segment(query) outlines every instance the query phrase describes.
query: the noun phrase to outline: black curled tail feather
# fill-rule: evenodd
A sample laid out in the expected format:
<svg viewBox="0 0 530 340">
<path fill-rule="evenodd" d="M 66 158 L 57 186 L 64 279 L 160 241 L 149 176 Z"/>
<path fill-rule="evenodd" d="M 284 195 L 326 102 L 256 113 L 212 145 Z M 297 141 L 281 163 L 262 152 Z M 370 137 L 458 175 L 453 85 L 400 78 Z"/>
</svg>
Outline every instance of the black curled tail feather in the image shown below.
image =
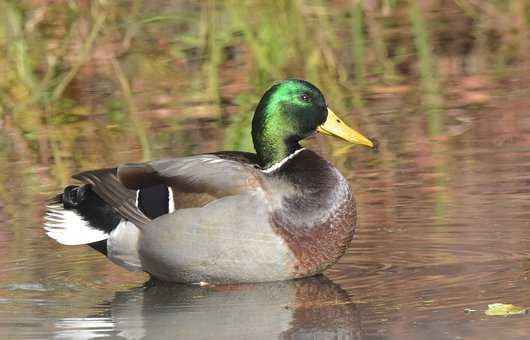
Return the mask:
<svg viewBox="0 0 530 340">
<path fill-rule="evenodd" d="M 71 245 L 87 244 L 107 239 L 108 233 L 91 225 L 89 221 L 78 207 L 83 205 L 83 201 L 64 202 L 70 196 L 75 196 L 75 192 L 79 189 L 76 187 L 68 187 L 66 191 L 54 197 L 48 201 L 46 212 L 44 216 L 44 228 L 48 236 L 62 244 Z"/>
<path fill-rule="evenodd" d="M 62 209 L 73 211 L 89 223 L 91 227 L 109 233 L 118 225 L 121 219 L 119 215 L 113 210 L 111 206 L 104 201 L 91 189 L 91 184 L 80 186 L 67 186 L 62 193 L 55 196 L 47 200 L 47 206 L 50 207 L 59 205 Z"/>
<path fill-rule="evenodd" d="M 66 187 L 62 193 L 48 199 L 44 227 L 48 236 L 65 245 L 88 244 L 102 253 L 106 253 L 106 243 L 110 233 L 118 227 L 124 221 L 132 222 L 136 227 L 140 228 L 154 218 L 169 212 L 172 201 L 171 190 L 165 186 L 148 188 L 141 190 L 130 190 L 123 186 L 116 176 L 117 168 L 110 168 L 84 172 L 73 177 L 85 183 L 83 185 Z"/>
<path fill-rule="evenodd" d="M 60 243 L 68 245 L 81 244 L 87 244 L 106 255 L 106 240 L 111 232 L 118 226 L 122 219 L 115 209 L 101 197 L 94 189 L 94 184 L 85 182 L 86 184 L 79 186 L 69 186 L 64 189 L 63 193 L 56 195 L 47 201 L 47 208 L 44 227 L 48 236 L 56 240 Z M 89 174 L 94 173 L 102 177 L 115 175 L 117 169 L 104 169 L 93 172 L 88 172 Z M 134 193 L 128 193 L 130 197 L 134 200 Z"/>
<path fill-rule="evenodd" d="M 151 220 L 137 207 L 137 194 L 135 190 L 127 189 L 118 179 L 116 175 L 118 169 L 114 168 L 110 168 L 91 171 L 87 171 L 73 176 L 73 178 L 77 179 L 89 185 L 95 196 L 112 208 L 115 213 L 123 219 L 131 222 L 140 229 Z"/>
<path fill-rule="evenodd" d="M 46 206 L 53 206 L 62 205 L 63 203 L 63 193 L 60 193 L 46 200 Z"/>
<path fill-rule="evenodd" d="M 108 234 L 114 230 L 119 223 L 121 219 L 111 206 L 104 201 L 92 190 L 92 186 L 89 184 L 81 186 L 69 186 L 65 188 L 62 199 L 64 208 L 77 211 L 92 227 L 105 232 Z"/>
<path fill-rule="evenodd" d="M 87 244 L 103 254 L 107 255 L 107 239 L 109 234 L 119 223 L 121 219 L 119 215 L 115 213 L 111 207 L 94 193 L 90 185 L 85 185 L 81 186 L 69 186 L 64 189 L 63 193 L 56 195 L 47 201 L 47 209 L 45 217 L 45 228 L 47 235 L 56 240 L 60 243 L 69 245 L 78 244 Z"/>
</svg>

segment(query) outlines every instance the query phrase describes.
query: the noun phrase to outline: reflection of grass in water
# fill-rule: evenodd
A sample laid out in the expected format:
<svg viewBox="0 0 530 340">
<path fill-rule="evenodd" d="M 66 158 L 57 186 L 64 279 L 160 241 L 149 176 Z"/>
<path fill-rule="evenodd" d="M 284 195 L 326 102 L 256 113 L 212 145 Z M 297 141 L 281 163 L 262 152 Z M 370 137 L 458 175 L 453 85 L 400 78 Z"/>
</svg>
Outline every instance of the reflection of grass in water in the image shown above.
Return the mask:
<svg viewBox="0 0 530 340">
<path fill-rule="evenodd" d="M 427 112 L 429 135 L 432 138 L 441 136 L 443 132 L 442 125 L 442 110 L 443 100 L 440 92 L 440 88 L 435 73 L 435 62 L 429 42 L 428 34 L 425 22 L 422 14 L 416 1 L 409 1 L 409 15 L 412 25 L 412 30 L 414 37 L 414 43 L 418 56 L 421 83 L 424 88 L 423 93 L 423 104 L 424 108 Z M 445 192 L 447 172 L 447 166 L 443 160 L 443 150 L 439 150 L 444 147 L 434 141 L 430 146 L 430 156 L 434 159 L 436 178 L 435 182 L 436 186 L 434 213 L 436 219 L 438 223 L 444 223 L 447 200 Z"/>
<path fill-rule="evenodd" d="M 253 107 L 258 100 L 257 96 L 249 95 L 241 95 L 236 98 L 235 103 L 239 106 L 238 113 L 232 117 L 232 122 L 225 128 L 225 138 L 224 147 L 228 150 L 240 150 L 254 152 L 252 138 L 250 132 L 251 123 L 253 114 Z"/>
<path fill-rule="evenodd" d="M 220 104 L 219 81 L 219 68 L 221 63 L 223 43 L 220 38 L 220 33 L 221 31 L 218 14 L 219 15 L 215 8 L 216 3 L 212 0 L 209 0 L 207 4 L 206 15 L 208 40 L 207 47 L 207 61 L 205 66 L 207 79 L 207 92 L 210 100 L 218 107 Z"/>
<path fill-rule="evenodd" d="M 365 61 L 364 57 L 365 55 L 364 46 L 365 42 L 363 28 L 363 16 L 362 5 L 360 1 L 354 1 L 352 13 L 352 35 L 353 43 L 352 41 L 353 52 L 355 67 L 355 77 L 358 87 L 362 89 L 364 85 L 365 79 Z"/>
<path fill-rule="evenodd" d="M 91 120 L 94 113 L 103 113 L 111 101 L 121 101 L 124 114 L 121 119 L 114 114 L 105 115 L 97 124 L 131 124 L 131 131 L 116 129 L 131 141 L 139 140 L 144 158 L 149 157 L 150 147 L 145 125 L 134 112 L 150 112 L 150 93 L 171 88 L 168 94 L 173 102 L 183 101 L 190 97 L 211 104 L 214 116 L 219 114 L 223 96 L 223 78 L 242 83 L 242 95 L 255 94 L 273 81 L 287 77 L 302 77 L 318 84 L 326 94 L 331 107 L 341 113 L 363 106 L 362 95 L 370 95 L 368 85 L 417 81 L 401 66 L 419 68 L 424 103 L 430 136 L 443 135 L 442 99 L 436 74 L 440 69 L 432 49 L 440 27 L 435 24 L 444 14 L 430 13 L 432 39 L 427 34 L 426 24 L 417 2 L 399 3 L 394 0 L 386 0 L 378 7 L 373 8 L 360 1 L 353 1 L 353 6 L 342 6 L 322 1 L 314 1 L 309 5 L 298 1 L 246 2 L 244 6 L 235 1 L 219 2 L 211 0 L 196 6 L 181 2 L 155 5 L 137 0 L 130 3 L 104 2 L 74 3 L 70 6 L 52 3 L 45 5 L 0 1 L 0 73 L 0 109 L 6 121 L 23 136 L 22 140 L 44 165 L 49 159 L 57 168 L 57 177 L 65 179 L 76 158 L 70 156 L 77 152 L 74 141 L 82 136 L 82 132 L 67 128 L 72 121 Z M 499 0 L 485 4 L 484 10 L 477 9 L 476 2 L 460 0 L 455 2 L 456 16 L 472 17 L 475 23 L 472 30 L 477 42 L 474 65 L 491 65 L 497 59 L 498 70 L 503 70 L 517 57 L 524 55 L 529 22 L 524 10 L 524 2 L 515 0 L 503 5 Z M 113 82 L 118 93 L 111 98 L 99 98 L 99 110 L 94 110 L 76 97 L 76 88 L 90 82 L 90 72 L 95 72 Z M 225 145 L 237 148 L 249 148 L 248 129 L 254 102 L 243 104 L 238 112 L 244 112 L 228 118 L 235 122 L 226 132 Z M 512 42 L 493 49 L 488 41 L 495 19 L 504 19 L 514 17 L 513 30 L 498 30 L 498 41 Z M 240 69 L 226 67 L 232 53 L 238 56 L 247 67 Z M 411 29 L 418 58 L 410 58 L 411 45 L 406 33 Z M 110 60 L 115 60 L 123 69 L 120 77 L 114 72 Z M 163 86 L 151 89 L 157 78 Z M 137 82 L 148 84 L 138 90 L 134 86 Z M 100 64 L 90 67 L 95 58 Z M 70 103 L 71 110 L 63 109 Z M 249 85 L 255 90 L 245 90 Z M 234 90 L 228 96 L 235 97 Z"/>
<path fill-rule="evenodd" d="M 265 12 L 260 17 L 260 23 L 256 28 L 247 20 L 251 17 L 247 10 L 237 2 L 232 1 L 227 3 L 228 12 L 230 13 L 236 29 L 241 30 L 244 38 L 247 43 L 258 70 L 257 79 L 259 80 L 264 78 L 268 79 L 273 78 L 277 79 L 281 78 L 281 71 L 284 65 L 285 53 L 288 48 L 286 38 L 288 34 L 278 34 L 278 30 L 285 27 L 285 21 L 282 12 L 271 13 L 272 8 L 268 7 L 264 8 Z M 271 15 L 275 16 L 275 24 L 270 23 L 273 18 Z M 278 6 L 282 3 L 278 1 Z"/>
<path fill-rule="evenodd" d="M 428 123 L 429 127 L 429 135 L 432 137 L 440 136 L 442 132 L 442 125 L 441 112 L 440 108 L 442 104 L 442 99 L 437 79 L 435 75 L 434 58 L 432 54 L 424 19 L 416 1 L 410 1 L 409 15 L 412 25 L 412 29 L 414 36 L 414 43 L 418 56 L 421 81 L 424 90 L 423 94 L 424 104 L 427 110 Z"/>
<path fill-rule="evenodd" d="M 71 65 L 70 69 L 60 73 L 55 73 L 55 59 L 47 58 L 48 66 L 43 76 L 41 70 L 31 62 L 35 57 L 35 53 L 31 53 L 30 45 L 35 42 L 35 37 L 27 40 L 28 30 L 28 19 L 14 3 L 3 2 L 0 6 L 4 14 L 2 32 L 8 47 L 5 58 L 9 63 L 16 65 L 15 69 L 7 72 L 6 84 L 10 84 L 15 91 L 14 100 L 2 94 L 2 110 L 10 113 L 9 121 L 13 128 L 22 132 L 29 148 L 34 149 L 38 140 L 41 161 L 47 162 L 46 148 L 42 148 L 44 144 L 49 144 L 57 178 L 62 182 L 66 182 L 67 175 L 60 148 L 62 136 L 57 136 L 50 124 L 50 118 L 57 114 L 56 107 L 63 95 L 64 91 L 77 74 L 80 68 L 86 61 L 96 37 L 103 25 L 106 16 L 103 11 L 95 12 L 95 22 L 89 35 L 82 47 L 77 60 Z M 64 53 L 61 49 L 58 53 Z M 45 131 L 49 132 L 44 136 Z M 22 18 L 27 18 L 24 22 Z"/>
<path fill-rule="evenodd" d="M 363 11 L 361 1 L 354 1 L 352 11 L 352 38 L 353 58 L 355 69 L 355 90 L 353 96 L 353 103 L 355 108 L 363 108 L 363 103 L 361 93 L 364 89 L 365 81 L 365 41 L 363 27 Z"/>
<path fill-rule="evenodd" d="M 2 209 L 2 213 L 8 216 L 12 215 L 14 212 L 14 207 L 10 201 L 12 198 L 6 188 L 8 182 L 9 176 L 9 172 L 7 168 L 8 163 L 9 155 L 7 151 L 10 146 L 10 141 L 5 130 L 0 130 L 0 159 L 3 161 L 0 161 L 0 202 L 2 202 Z"/>
<path fill-rule="evenodd" d="M 435 172 L 436 176 L 435 183 L 437 190 L 434 195 L 435 195 L 435 202 L 434 213 L 436 220 L 437 224 L 443 224 L 445 221 L 448 199 L 446 191 L 447 187 L 448 166 L 445 164 L 440 164 L 435 167 Z"/>
<path fill-rule="evenodd" d="M 113 67 L 121 87 L 124 98 L 127 104 L 128 109 L 129 117 L 132 122 L 133 127 L 139 138 L 142 149 L 142 157 L 144 161 L 150 160 L 150 150 L 149 141 L 147 135 L 146 129 L 141 119 L 138 115 L 136 106 L 131 90 L 128 80 L 124 74 L 121 67 L 117 61 L 113 58 L 112 63 Z"/>
</svg>

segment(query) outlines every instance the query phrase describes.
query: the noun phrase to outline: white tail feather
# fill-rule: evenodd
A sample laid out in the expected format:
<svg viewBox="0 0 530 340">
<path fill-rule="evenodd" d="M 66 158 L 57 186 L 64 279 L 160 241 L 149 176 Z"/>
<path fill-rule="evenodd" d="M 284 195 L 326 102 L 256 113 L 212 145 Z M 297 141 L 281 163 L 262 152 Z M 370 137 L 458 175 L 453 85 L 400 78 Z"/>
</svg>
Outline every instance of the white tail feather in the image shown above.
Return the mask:
<svg viewBox="0 0 530 340">
<path fill-rule="evenodd" d="M 107 239 L 109 235 L 103 231 L 92 227 L 90 225 L 85 219 L 76 212 L 72 210 L 66 210 L 60 205 L 47 205 L 47 211 L 44 217 L 45 219 L 44 228 L 48 236 L 60 243 L 66 245 L 78 245 L 91 243 Z"/>
</svg>

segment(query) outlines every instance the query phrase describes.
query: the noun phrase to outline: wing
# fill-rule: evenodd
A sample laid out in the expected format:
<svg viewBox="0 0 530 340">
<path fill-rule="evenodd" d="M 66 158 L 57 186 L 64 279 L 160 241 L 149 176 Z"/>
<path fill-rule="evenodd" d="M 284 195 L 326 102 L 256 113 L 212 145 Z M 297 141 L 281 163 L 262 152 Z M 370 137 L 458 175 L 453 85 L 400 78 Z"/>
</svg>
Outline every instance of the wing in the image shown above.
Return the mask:
<svg viewBox="0 0 530 340">
<path fill-rule="evenodd" d="M 140 227 L 151 220 L 143 214 L 138 208 L 136 202 L 136 192 L 125 187 L 121 184 L 116 175 L 117 169 L 103 169 L 83 172 L 73 176 L 73 178 L 91 185 L 95 193 L 108 204 L 123 218 L 132 222 Z"/>
<path fill-rule="evenodd" d="M 217 198 L 225 196 L 238 194 L 260 186 L 260 176 L 251 154 L 230 152 L 231 153 L 206 154 L 134 164 L 126 164 L 118 167 L 117 174 L 119 180 L 127 189 L 137 190 L 147 187 L 164 184 L 172 188 L 174 193 L 207 194 Z"/>
</svg>

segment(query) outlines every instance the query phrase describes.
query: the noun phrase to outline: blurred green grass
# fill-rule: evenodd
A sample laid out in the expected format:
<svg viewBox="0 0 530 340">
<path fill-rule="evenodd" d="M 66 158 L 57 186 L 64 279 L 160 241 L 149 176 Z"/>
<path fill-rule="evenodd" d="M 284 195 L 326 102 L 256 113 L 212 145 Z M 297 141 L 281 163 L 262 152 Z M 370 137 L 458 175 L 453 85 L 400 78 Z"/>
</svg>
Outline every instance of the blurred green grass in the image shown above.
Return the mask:
<svg viewBox="0 0 530 340">
<path fill-rule="evenodd" d="M 253 108 L 264 89 L 276 80 L 289 77 L 305 78 L 322 88 L 334 110 L 347 116 L 355 110 L 356 114 L 346 119 L 360 121 L 384 142 L 385 134 L 370 118 L 371 102 L 381 94 L 395 94 L 412 97 L 408 102 L 416 108 L 395 115 L 419 114 L 416 119 L 426 122 L 429 136 L 434 139 L 445 136 L 445 83 L 458 76 L 487 74 L 500 79 L 515 65 L 528 59 L 529 2 L 524 0 L 492 1 L 461 0 L 401 1 L 287 1 L 118 1 L 14 1 L 0 0 L 0 144 L 2 159 L 8 162 L 21 160 L 34 167 L 44 166 L 55 183 L 67 183 L 72 168 L 86 168 L 132 158 L 143 159 L 165 155 L 163 148 L 173 144 L 178 152 L 187 152 L 205 136 L 200 127 L 215 125 L 205 134 L 220 142 L 216 147 L 250 150 L 252 146 L 248 130 Z"/>
</svg>

